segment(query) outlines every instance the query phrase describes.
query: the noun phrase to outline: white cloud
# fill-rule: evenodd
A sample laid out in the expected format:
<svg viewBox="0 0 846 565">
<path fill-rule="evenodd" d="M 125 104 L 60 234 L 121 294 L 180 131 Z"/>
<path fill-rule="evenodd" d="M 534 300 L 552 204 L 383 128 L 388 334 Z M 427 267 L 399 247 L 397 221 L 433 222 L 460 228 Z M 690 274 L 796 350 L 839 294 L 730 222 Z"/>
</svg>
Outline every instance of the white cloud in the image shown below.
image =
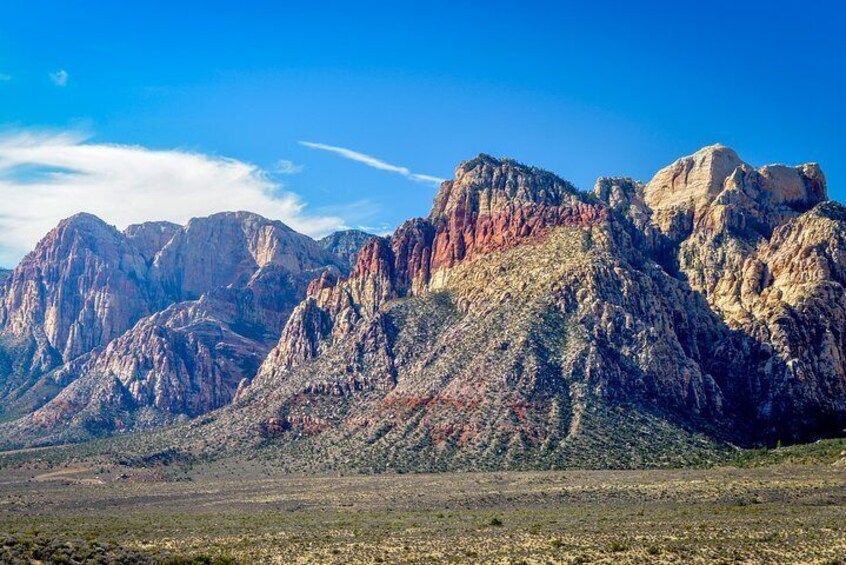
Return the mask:
<svg viewBox="0 0 846 565">
<path fill-rule="evenodd" d="M 67 85 L 69 77 L 69 75 L 66 70 L 62 69 L 61 70 L 54 72 L 49 73 L 49 78 L 56 86 L 63 87 Z"/>
<path fill-rule="evenodd" d="M 354 228 L 367 233 L 384 237 L 391 236 L 395 229 L 386 224 L 383 224 L 378 226 L 364 225 L 358 225 Z"/>
<path fill-rule="evenodd" d="M 0 73 L 0 82 L 8 82 L 12 80 L 13 79 L 12 75 L 11 75 L 4 73 Z"/>
<path fill-rule="evenodd" d="M 410 178 L 417 181 L 427 183 L 432 183 L 438 185 L 446 181 L 446 179 L 434 176 L 423 174 L 411 174 Z"/>
<path fill-rule="evenodd" d="M 439 184 L 445 180 L 441 178 L 429 175 L 413 173 L 408 168 L 391 164 L 372 156 L 365 154 L 346 148 L 319 143 L 304 141 L 299 141 L 299 144 L 310 148 L 317 149 L 334 153 L 346 159 L 358 162 L 370 167 L 380 170 L 396 173 L 418 182 L 433 184 Z"/>
<path fill-rule="evenodd" d="M 151 150 L 143 147 L 89 143 L 84 136 L 74 133 L 50 133 L 23 131 L 0 136 L 0 265 L 10 266 L 34 246 L 61 219 L 82 211 L 92 213 L 121 228 L 133 223 L 159 219 L 185 223 L 188 219 L 221 211 L 246 210 L 283 221 L 295 230 L 317 237 L 344 226 L 343 219 L 330 215 L 309 215 L 299 197 L 271 180 L 266 172 L 250 164 L 235 160 L 177 150 Z"/>
<path fill-rule="evenodd" d="M 289 160 L 283 159 L 279 159 L 275 164 L 273 168 L 273 172 L 280 174 L 287 175 L 292 175 L 297 174 L 303 171 L 305 167 L 304 165 L 299 165 Z"/>
</svg>

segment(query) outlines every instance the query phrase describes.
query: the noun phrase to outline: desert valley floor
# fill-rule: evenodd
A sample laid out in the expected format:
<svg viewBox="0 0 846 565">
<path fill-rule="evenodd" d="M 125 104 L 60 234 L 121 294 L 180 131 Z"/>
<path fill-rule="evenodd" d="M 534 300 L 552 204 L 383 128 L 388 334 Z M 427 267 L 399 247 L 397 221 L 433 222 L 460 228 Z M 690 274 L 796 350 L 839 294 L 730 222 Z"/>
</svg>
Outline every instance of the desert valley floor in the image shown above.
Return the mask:
<svg viewBox="0 0 846 565">
<path fill-rule="evenodd" d="M 846 556 L 846 472 L 843 462 L 844 439 L 798 447 L 745 453 L 727 466 L 708 469 L 622 471 L 581 471 L 296 476 L 282 472 L 272 459 L 256 455 L 208 462 L 152 461 L 121 461 L 115 458 L 55 458 L 55 451 L 13 453 L 0 456 L 0 562 L 43 562 L 142 563 L 702 563 L 843 563 Z"/>
</svg>

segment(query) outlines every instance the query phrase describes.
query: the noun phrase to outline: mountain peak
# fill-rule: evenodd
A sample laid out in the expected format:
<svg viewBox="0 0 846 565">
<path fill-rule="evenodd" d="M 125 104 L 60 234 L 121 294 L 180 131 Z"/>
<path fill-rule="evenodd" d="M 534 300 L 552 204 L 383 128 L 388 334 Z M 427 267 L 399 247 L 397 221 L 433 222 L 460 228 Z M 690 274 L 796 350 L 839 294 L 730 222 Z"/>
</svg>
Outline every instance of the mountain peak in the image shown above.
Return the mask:
<svg viewBox="0 0 846 565">
<path fill-rule="evenodd" d="M 826 179 L 818 163 L 809 163 L 796 167 L 779 164 L 767 165 L 756 169 L 742 160 L 735 150 L 718 143 L 702 148 L 690 155 L 681 158 L 660 170 L 646 186 L 644 192 L 645 201 L 654 209 L 659 209 L 678 206 L 686 202 L 698 207 L 709 203 L 724 190 L 726 184 L 744 183 L 747 175 L 757 176 L 754 182 L 765 196 L 774 203 L 786 203 L 809 207 L 827 198 Z M 740 174 L 737 180 L 729 179 Z"/>
<path fill-rule="evenodd" d="M 845 377 L 843 358 L 846 207 L 825 201 L 825 178 L 818 165 L 751 167 L 726 145 L 714 144 L 670 164 L 645 185 L 628 178 L 600 178 L 592 197 L 548 171 L 484 154 L 459 164 L 454 180 L 443 182 L 430 217 L 405 221 L 389 239 L 347 230 L 318 241 L 283 229 L 281 223 L 247 212 L 225 212 L 179 225 L 144 223 L 120 232 L 88 213 L 65 220 L 5 283 L 0 309 L 0 338 L 28 339 L 22 362 L 72 384 L 13 429 L 59 439 L 60 424 L 90 412 L 116 430 L 135 425 L 122 416 L 126 406 L 157 410 L 156 424 L 218 408 L 240 392 L 236 407 L 214 414 L 193 439 L 236 437 L 292 445 L 304 434 L 315 434 L 315 444 L 370 458 L 394 452 L 406 467 L 425 441 L 424 459 L 455 466 L 496 450 L 492 465 L 571 464 L 596 431 L 618 433 L 619 415 L 648 406 L 661 410 L 660 429 L 732 430 L 724 434 L 735 441 L 810 437 L 843 429 Z M 89 390 L 112 391 L 115 383 L 130 404 L 92 403 Z M 39 392 L 23 372 L 13 386 Z M 366 435 L 379 441 L 368 454 L 369 442 L 348 443 Z M 616 409 L 619 398 L 634 403 L 623 412 Z M 32 431 L 46 421 L 56 429 Z M 650 439 L 660 446 L 671 436 Z"/>
<path fill-rule="evenodd" d="M 644 192 L 645 201 L 653 209 L 672 207 L 688 202 L 699 205 L 715 197 L 722 189 L 723 183 L 736 168 L 746 165 L 735 151 L 721 144 L 715 144 L 703 148 L 692 154 L 678 159 L 658 172 L 646 186 Z"/>
<path fill-rule="evenodd" d="M 808 164 L 797 167 L 781 165 L 769 165 L 756 169 L 742 160 L 735 151 L 721 144 L 715 144 L 704 148 L 661 169 L 643 189 L 643 202 L 651 211 L 652 221 L 659 231 L 677 242 L 686 237 L 697 222 L 704 221 L 713 233 L 729 229 L 750 230 L 765 235 L 788 219 L 827 199 L 825 177 L 817 164 Z"/>
<path fill-rule="evenodd" d="M 54 229 L 57 230 L 73 229 L 94 230 L 100 230 L 117 231 L 114 227 L 95 215 L 87 212 L 79 212 L 60 221 Z"/>
<path fill-rule="evenodd" d="M 459 171 L 465 172 L 480 168 L 487 167 L 493 168 L 508 167 L 528 169 L 536 169 L 535 167 L 527 166 L 512 158 L 504 157 L 497 157 L 484 153 L 480 153 L 477 157 L 460 162 L 456 170 L 456 177 L 460 175 Z"/>
<path fill-rule="evenodd" d="M 740 158 L 735 150 L 719 142 L 701 148 L 694 153 L 693 156 L 702 155 L 724 154 L 738 160 L 740 160 Z"/>
<path fill-rule="evenodd" d="M 430 219 L 446 218 L 456 213 L 483 215 L 492 215 L 514 205 L 530 205 L 559 206 L 579 191 L 570 183 L 549 172 L 539 168 L 524 165 L 512 159 L 496 158 L 481 153 L 478 157 L 460 163 L 455 172 L 455 179 L 442 184 L 430 214 Z"/>
<path fill-rule="evenodd" d="M 42 238 L 31 253 L 23 260 L 22 264 L 33 261 L 37 262 L 46 256 L 59 257 L 70 254 L 75 254 L 77 249 L 85 249 L 94 253 L 106 256 L 114 256 L 118 251 L 121 234 L 115 227 L 107 223 L 95 215 L 88 213 L 78 213 L 60 221 L 56 226 Z"/>
<path fill-rule="evenodd" d="M 318 244 L 324 249 L 342 258 L 346 262 L 346 266 L 350 268 L 355 265 L 358 253 L 367 242 L 375 236 L 361 230 L 353 229 L 349 229 L 334 232 L 318 240 Z"/>
<path fill-rule="evenodd" d="M 455 171 L 457 181 L 462 176 L 473 171 L 481 172 L 494 169 L 518 171 L 523 174 L 557 176 L 550 172 L 534 166 L 526 165 L 512 158 L 506 157 L 496 157 L 481 152 L 477 157 L 460 162 Z"/>
<path fill-rule="evenodd" d="M 215 213 L 208 216 L 191 218 L 188 223 L 187 228 L 195 227 L 200 224 L 210 225 L 227 224 L 239 224 L 243 226 L 257 226 L 272 225 L 286 232 L 293 232 L 294 230 L 279 220 L 272 220 L 253 212 L 241 210 L 239 211 L 224 211 Z"/>
<path fill-rule="evenodd" d="M 779 204 L 783 203 L 789 206 L 796 207 L 802 210 L 809 208 L 820 202 L 827 200 L 827 184 L 825 176 L 818 164 L 814 163 L 809 163 L 796 167 L 792 167 L 779 164 L 764 166 L 757 170 L 761 180 L 760 184 L 762 188 L 773 202 Z"/>
</svg>

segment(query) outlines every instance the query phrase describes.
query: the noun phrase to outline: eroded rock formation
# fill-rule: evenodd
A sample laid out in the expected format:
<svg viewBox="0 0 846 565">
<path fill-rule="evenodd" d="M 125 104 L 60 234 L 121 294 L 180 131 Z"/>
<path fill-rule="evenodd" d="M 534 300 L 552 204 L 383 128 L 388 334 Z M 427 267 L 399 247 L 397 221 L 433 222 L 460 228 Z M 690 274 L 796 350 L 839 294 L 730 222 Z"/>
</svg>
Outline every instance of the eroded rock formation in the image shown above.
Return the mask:
<svg viewBox="0 0 846 565">
<path fill-rule="evenodd" d="M 7 413 L 35 411 L 21 426 L 37 426 L 45 434 L 58 421 L 70 422 L 93 433 L 135 427 L 139 410 L 146 412 L 144 426 L 203 413 L 230 402 L 242 379 L 250 380 L 278 337 L 294 306 L 304 298 L 308 282 L 326 269 L 337 269 L 344 261 L 282 224 L 244 211 L 194 219 L 184 227 L 160 221 L 130 226 L 122 233 L 92 215 L 80 214 L 58 224 L 5 282 L 0 309 L 0 339 L 11 363 L 4 369 L 2 394 Z"/>
<path fill-rule="evenodd" d="M 387 469 L 514 468 L 562 466 L 654 466 L 707 462 L 723 442 L 750 444 L 805 440 L 841 432 L 846 423 L 846 208 L 827 199 L 825 178 L 817 165 L 751 167 L 730 149 L 715 144 L 670 164 L 645 184 L 629 178 L 599 178 L 592 193 L 584 193 L 547 171 L 483 155 L 459 165 L 454 180 L 443 183 L 428 217 L 406 221 L 389 237 L 334 236 L 317 247 L 280 225 L 243 213 L 191 222 L 185 229 L 157 223 L 127 229 L 124 235 L 100 225 L 50 235 L 72 252 L 67 266 L 28 258 L 6 283 L 2 316 L 5 337 L 29 335 L 34 366 L 61 368 L 48 375 L 61 387 L 54 400 L 10 426 L 18 436 L 73 420 L 80 429 L 141 427 L 224 408 L 160 436 L 188 448 L 212 451 L 269 443 L 294 467 Z M 86 282 L 86 291 L 70 301 L 50 269 Z M 98 335 L 116 336 L 107 342 L 78 334 L 73 321 L 94 315 Z M 96 308 L 124 295 L 136 298 L 112 311 Z M 53 242 L 35 254 L 49 255 Z M 56 308 L 67 314 L 54 323 Z"/>
<path fill-rule="evenodd" d="M 448 467 L 461 459 L 462 444 L 478 458 L 504 434 L 530 460 L 541 458 L 540 445 L 566 459 L 584 439 L 585 426 L 609 426 L 608 406 L 626 406 L 641 418 L 657 414 L 676 425 L 740 443 L 801 440 L 839 432 L 846 421 L 846 381 L 844 371 L 843 206 L 827 200 L 825 178 L 817 165 L 750 167 L 728 148 L 716 144 L 671 164 L 645 184 L 625 178 L 600 178 L 591 196 L 580 192 L 548 172 L 485 156 L 460 164 L 454 180 L 443 184 L 428 218 L 408 221 L 389 239 L 374 239 L 363 249 L 349 278 L 327 275 L 310 286 L 308 299 L 297 308 L 244 404 L 286 423 L 280 441 L 298 433 L 298 422 L 323 422 L 299 431 L 349 446 L 352 461 L 375 434 L 394 439 L 378 443 L 405 457 L 423 437 L 439 446 Z M 369 363 L 350 364 L 351 355 L 363 351 L 381 352 Z M 391 382 L 377 393 L 354 383 Z M 434 328 L 418 318 L 429 311 Z M 549 427 L 552 412 L 560 423 Z M 325 399 L 318 391 L 335 391 Z"/>
</svg>

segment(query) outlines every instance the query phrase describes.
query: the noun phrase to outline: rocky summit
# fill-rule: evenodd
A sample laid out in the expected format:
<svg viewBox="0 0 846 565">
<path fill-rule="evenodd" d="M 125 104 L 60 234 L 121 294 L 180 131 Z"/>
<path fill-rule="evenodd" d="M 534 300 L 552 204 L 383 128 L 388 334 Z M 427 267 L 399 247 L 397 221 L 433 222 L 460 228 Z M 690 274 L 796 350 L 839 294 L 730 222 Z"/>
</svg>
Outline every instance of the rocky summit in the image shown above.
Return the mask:
<svg viewBox="0 0 846 565">
<path fill-rule="evenodd" d="M 846 207 L 827 199 L 825 176 L 817 165 L 752 167 L 726 146 L 713 145 L 668 165 L 645 184 L 629 178 L 599 178 L 592 192 L 583 192 L 548 171 L 485 155 L 459 164 L 453 180 L 442 183 L 429 216 L 406 221 L 389 238 L 345 231 L 316 242 L 277 223 L 245 212 L 192 220 L 186 227 L 154 222 L 119 231 L 85 214 L 62 222 L 4 281 L 0 309 L 3 416 L 0 433 L 5 447 L 78 440 L 119 431 L 176 424 L 143 437 L 152 444 L 215 454 L 234 449 L 268 449 L 294 469 L 426 470 L 573 467 L 638 467 L 704 463 L 726 446 L 801 442 L 842 433 L 846 420 Z"/>
</svg>

